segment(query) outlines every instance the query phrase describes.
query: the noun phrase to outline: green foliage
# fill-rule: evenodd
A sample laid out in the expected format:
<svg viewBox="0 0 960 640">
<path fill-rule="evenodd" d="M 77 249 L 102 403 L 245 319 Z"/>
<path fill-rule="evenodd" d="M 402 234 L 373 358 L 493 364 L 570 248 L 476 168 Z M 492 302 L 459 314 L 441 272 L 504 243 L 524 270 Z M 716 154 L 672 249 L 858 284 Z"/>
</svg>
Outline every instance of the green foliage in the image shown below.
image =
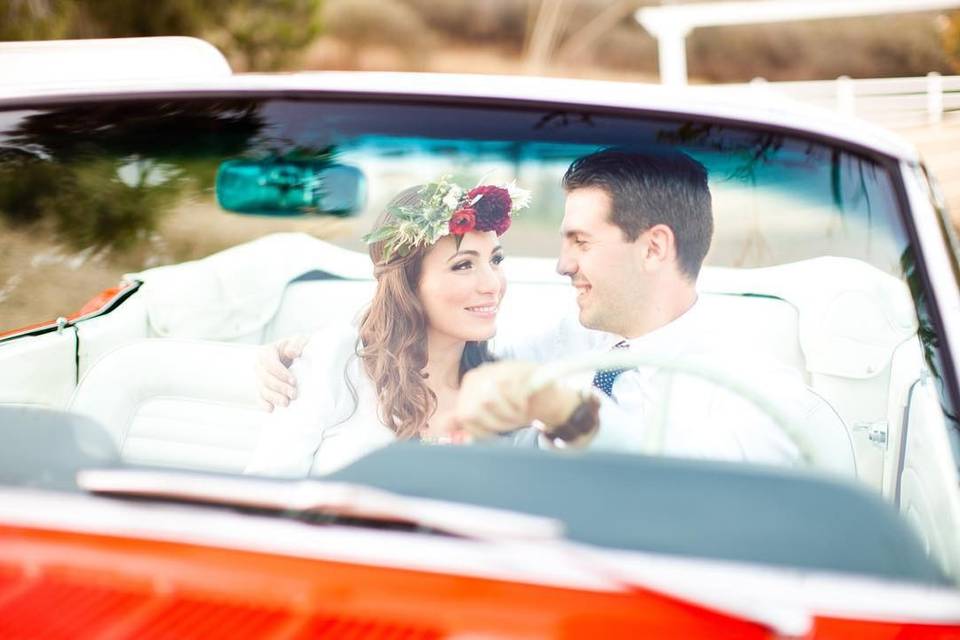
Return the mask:
<svg viewBox="0 0 960 640">
<path fill-rule="evenodd" d="M 123 37 L 177 35 L 195 35 L 201 33 L 217 15 L 230 5 L 223 0 L 166 0 L 150 2 L 130 2 L 126 0 L 75 0 L 79 11 L 73 22 L 73 29 L 80 35 L 88 35 L 92 37 Z"/>
<path fill-rule="evenodd" d="M 206 37 L 225 51 L 239 69 L 274 70 L 291 64 L 296 55 L 304 49 L 320 35 L 322 28 L 322 0 L 228 0 L 224 9 L 219 15 L 211 18 L 211 23 L 219 26 L 206 32 Z"/>
<path fill-rule="evenodd" d="M 69 30 L 69 24 L 75 13 L 74 3 L 69 0 L 1 0 L 0 5 L 0 41 L 9 40 L 38 40 L 65 37 Z"/>
<path fill-rule="evenodd" d="M 12 226 L 26 227 L 37 222 L 56 230 L 61 240 L 78 249 L 93 247 L 123 251 L 133 247 L 155 230 L 160 222 L 184 197 L 199 190 L 211 190 L 220 159 L 242 153 L 264 126 L 255 103 L 241 100 L 200 100 L 181 103 L 158 102 L 154 103 L 76 104 L 25 115 L 16 125 L 10 124 L 0 145 L 0 216 Z"/>
<path fill-rule="evenodd" d="M 6 7 L 0 7 L 0 39 L 19 40 L 54 38 L 127 37 L 175 35 L 190 35 L 208 38 L 223 49 L 236 65 L 243 69 L 274 69 L 288 62 L 293 55 L 314 40 L 320 33 L 322 0 L 154 0 L 150 2 L 122 0 L 6 0 Z"/>
<path fill-rule="evenodd" d="M 112 249 L 122 251 L 134 247 L 137 242 L 156 230 L 161 219 L 179 200 L 186 184 L 179 173 L 152 162 L 132 160 L 124 164 L 110 159 L 92 159 L 61 168 L 59 188 L 40 196 L 38 203 L 44 217 L 52 220 L 61 239 L 78 249 L 91 247 Z"/>
<path fill-rule="evenodd" d="M 0 164 L 0 217 L 14 226 L 23 226 L 46 220 L 52 224 L 61 240 L 76 249 L 105 248 L 121 251 L 131 248 L 153 231 L 163 217 L 180 199 L 187 183 L 179 172 L 153 162 L 121 161 L 98 158 L 62 164 L 38 159 Z"/>
<path fill-rule="evenodd" d="M 41 219 L 44 212 L 39 200 L 41 194 L 47 194 L 55 192 L 59 185 L 59 171 L 53 163 L 34 158 L 21 157 L 5 160 L 0 156 L 0 216 L 15 226 L 29 225 Z"/>
<path fill-rule="evenodd" d="M 415 206 L 400 206 L 391 211 L 393 220 L 389 223 L 365 236 L 363 240 L 369 244 L 385 241 L 382 260 L 387 263 L 395 254 L 405 256 L 413 247 L 432 245 L 449 232 L 448 226 L 451 215 L 463 193 L 462 188 L 452 182 L 445 176 L 438 181 L 424 186 L 419 193 L 420 202 Z"/>
</svg>

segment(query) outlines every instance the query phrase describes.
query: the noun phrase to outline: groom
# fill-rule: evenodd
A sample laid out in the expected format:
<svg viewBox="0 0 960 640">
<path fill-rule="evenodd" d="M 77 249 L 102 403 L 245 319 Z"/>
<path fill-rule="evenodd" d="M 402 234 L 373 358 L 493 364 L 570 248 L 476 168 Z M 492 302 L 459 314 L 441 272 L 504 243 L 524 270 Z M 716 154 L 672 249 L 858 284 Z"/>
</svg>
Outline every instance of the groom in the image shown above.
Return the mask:
<svg viewBox="0 0 960 640">
<path fill-rule="evenodd" d="M 505 360 L 473 369 L 464 376 L 455 413 L 457 426 L 481 438 L 513 430 L 538 420 L 550 426 L 567 425 L 571 445 L 642 452 L 645 440 L 644 425 L 656 410 L 650 401 L 657 372 L 648 367 L 637 370 L 596 372 L 592 397 L 556 383 L 532 394 L 527 385 L 538 364 L 573 354 L 621 349 L 662 354 L 708 356 L 727 361 L 720 343 L 711 340 L 710 319 L 696 293 L 696 281 L 710 244 L 713 228 L 712 205 L 705 167 L 680 151 L 642 152 L 604 150 L 575 160 L 562 179 L 567 201 L 560 230 L 562 241 L 557 270 L 577 289 L 577 317 L 561 317 L 536 340 L 504 350 Z M 796 447 L 769 418 L 740 397 L 712 384 L 686 384 L 687 396 L 661 450 L 681 455 L 792 464 L 800 457 Z M 300 343 L 291 342 L 262 350 L 259 366 L 262 398 L 270 405 L 281 404 L 296 391 L 286 365 L 299 354 Z M 771 369 L 765 379 L 766 390 L 799 408 L 806 419 L 839 420 L 829 407 L 815 399 L 791 373 Z M 584 417 L 582 407 L 601 398 L 599 431 Z"/>
</svg>

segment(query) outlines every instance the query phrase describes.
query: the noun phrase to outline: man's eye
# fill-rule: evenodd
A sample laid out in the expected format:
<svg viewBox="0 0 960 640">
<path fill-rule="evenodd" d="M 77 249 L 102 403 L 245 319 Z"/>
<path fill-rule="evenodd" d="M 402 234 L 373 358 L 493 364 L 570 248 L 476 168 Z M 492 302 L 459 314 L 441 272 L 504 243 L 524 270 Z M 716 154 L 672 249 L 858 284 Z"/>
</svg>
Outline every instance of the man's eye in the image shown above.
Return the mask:
<svg viewBox="0 0 960 640">
<path fill-rule="evenodd" d="M 473 265 L 469 260 L 465 260 L 454 264 L 451 270 L 457 271 L 464 270 L 469 268 Z"/>
</svg>

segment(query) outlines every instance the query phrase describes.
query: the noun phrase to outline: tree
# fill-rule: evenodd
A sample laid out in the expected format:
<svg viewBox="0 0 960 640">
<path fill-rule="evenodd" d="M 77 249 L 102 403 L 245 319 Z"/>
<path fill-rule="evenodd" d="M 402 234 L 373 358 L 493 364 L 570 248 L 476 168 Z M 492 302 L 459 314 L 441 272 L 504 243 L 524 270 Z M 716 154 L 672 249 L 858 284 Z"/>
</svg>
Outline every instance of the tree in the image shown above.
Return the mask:
<svg viewBox="0 0 960 640">
<path fill-rule="evenodd" d="M 148 3 L 128 0 L 6 0 L 6 6 L 0 9 L 0 39 L 19 40 L 58 38 L 128 37 L 182 35 L 205 37 L 217 44 L 241 69 L 274 69 L 287 62 L 291 56 L 313 41 L 320 33 L 322 0 L 156 0 Z"/>
<path fill-rule="evenodd" d="M 37 40 L 64 37 L 68 30 L 70 21 L 74 14 L 74 5 L 68 0 L 6 0 L 0 3 L 0 40 Z"/>
</svg>

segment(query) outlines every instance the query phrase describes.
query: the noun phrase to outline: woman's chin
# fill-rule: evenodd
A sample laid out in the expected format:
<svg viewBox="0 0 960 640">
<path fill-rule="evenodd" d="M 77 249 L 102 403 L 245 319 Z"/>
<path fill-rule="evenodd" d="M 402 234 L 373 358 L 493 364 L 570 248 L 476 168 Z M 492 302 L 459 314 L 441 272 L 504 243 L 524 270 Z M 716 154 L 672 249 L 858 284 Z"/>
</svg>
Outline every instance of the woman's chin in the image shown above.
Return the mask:
<svg viewBox="0 0 960 640">
<path fill-rule="evenodd" d="M 461 338 L 465 341 L 478 342 L 492 339 L 496 334 L 497 329 L 495 319 L 488 322 L 484 322 L 480 323 L 474 322 L 470 324 L 474 326 L 461 328 Z"/>
</svg>

